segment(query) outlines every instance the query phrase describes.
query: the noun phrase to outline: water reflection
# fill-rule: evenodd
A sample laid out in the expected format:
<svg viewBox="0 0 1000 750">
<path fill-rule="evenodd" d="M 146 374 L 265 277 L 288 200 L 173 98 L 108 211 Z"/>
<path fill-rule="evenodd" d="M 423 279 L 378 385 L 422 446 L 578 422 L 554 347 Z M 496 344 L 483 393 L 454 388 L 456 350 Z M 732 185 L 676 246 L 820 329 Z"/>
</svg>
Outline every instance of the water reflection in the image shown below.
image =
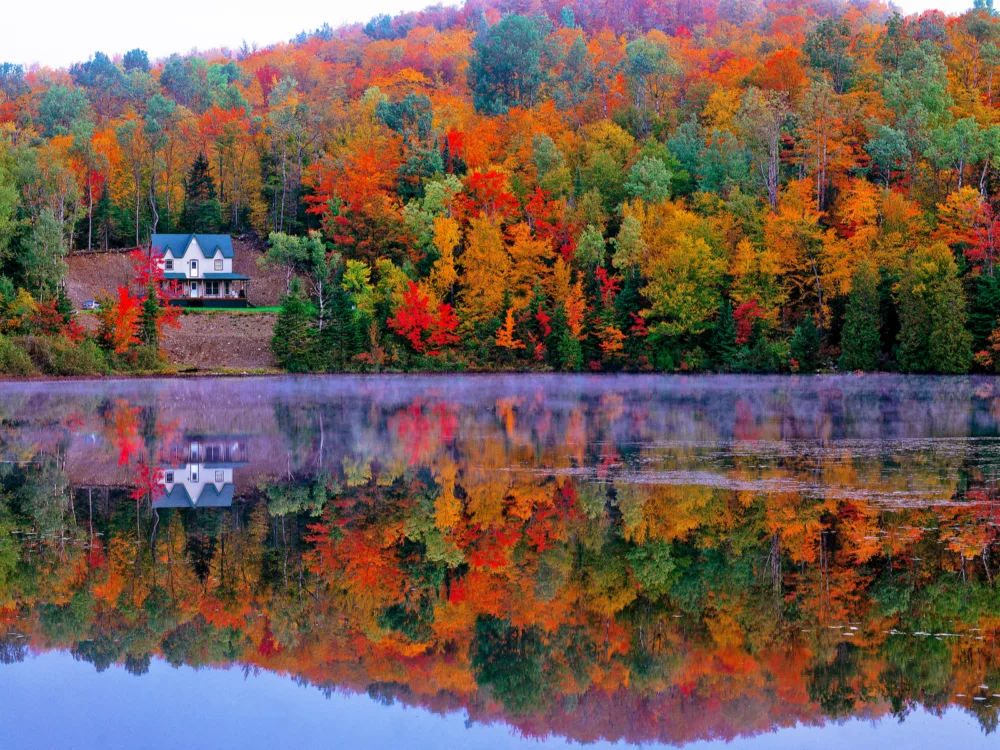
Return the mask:
<svg viewBox="0 0 1000 750">
<path fill-rule="evenodd" d="M 1000 387 L 991 380 L 874 377 L 786 379 L 552 377 L 527 379 L 471 377 L 3 384 L 0 406 L 0 662 L 17 663 L 33 652 L 64 650 L 102 670 L 115 664 L 142 675 L 156 658 L 176 666 L 233 665 L 287 675 L 325 691 L 344 690 L 440 712 L 465 710 L 473 722 L 501 721 L 526 735 L 673 743 L 751 735 L 791 726 L 961 709 L 992 733 L 1000 703 L 997 499 Z"/>
<path fill-rule="evenodd" d="M 162 487 L 162 494 L 156 493 L 152 501 L 153 509 L 173 508 L 218 507 L 231 507 L 235 490 L 234 477 L 235 470 L 249 463 L 248 456 L 247 437 L 240 435 L 186 435 L 180 444 L 170 450 L 157 471 L 157 478 Z"/>
</svg>

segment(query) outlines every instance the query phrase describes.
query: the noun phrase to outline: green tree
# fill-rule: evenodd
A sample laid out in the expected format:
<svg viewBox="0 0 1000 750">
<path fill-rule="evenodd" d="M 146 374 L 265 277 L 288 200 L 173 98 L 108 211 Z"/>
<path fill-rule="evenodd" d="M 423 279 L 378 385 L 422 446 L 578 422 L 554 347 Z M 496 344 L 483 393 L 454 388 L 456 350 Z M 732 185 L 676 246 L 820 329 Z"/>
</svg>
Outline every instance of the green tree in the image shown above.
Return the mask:
<svg viewBox="0 0 1000 750">
<path fill-rule="evenodd" d="M 27 289 L 41 300 L 49 299 L 56 294 L 58 286 L 67 273 L 67 266 L 64 260 L 66 250 L 63 240 L 62 226 L 50 208 L 44 208 L 29 236 L 23 243 L 18 258 L 23 280 Z"/>
<path fill-rule="evenodd" d="M 73 121 L 84 118 L 88 115 L 89 105 L 86 93 L 82 88 L 72 88 L 62 85 L 54 85 L 48 89 L 42 97 L 38 107 L 38 119 L 44 133 L 48 136 L 68 132 Z"/>
<path fill-rule="evenodd" d="M 854 274 L 841 336 L 841 347 L 842 351 L 839 363 L 841 369 L 849 371 L 872 371 L 878 367 L 880 348 L 880 328 L 878 276 L 869 263 L 863 262 Z"/>
<path fill-rule="evenodd" d="M 968 371 L 972 360 L 972 338 L 966 327 L 966 301 L 958 275 L 957 265 L 948 246 L 940 242 L 928 247 L 922 247 L 915 253 L 901 280 L 899 294 L 900 326 L 898 359 L 902 370 L 910 372 L 964 373 Z"/>
<path fill-rule="evenodd" d="M 184 185 L 185 191 L 184 205 L 179 226 L 186 231 L 197 233 L 212 233 L 218 231 L 222 226 L 221 208 L 217 195 L 214 180 L 210 172 L 208 161 L 204 153 L 199 153 L 192 165 Z"/>
<path fill-rule="evenodd" d="M 656 202 L 669 199 L 671 195 L 671 187 L 672 175 L 661 158 L 646 156 L 639 160 L 632 168 L 624 186 L 630 197 L 643 199 L 648 202 Z"/>
<path fill-rule="evenodd" d="M 715 325 L 713 329 L 709 343 L 709 351 L 714 367 L 726 371 L 733 369 L 738 353 L 738 347 L 736 343 L 737 330 L 731 304 L 728 299 L 723 299 Z"/>
<path fill-rule="evenodd" d="M 149 346 L 158 348 L 160 343 L 158 325 L 163 313 L 159 298 L 156 282 L 151 280 L 146 290 L 146 295 L 143 302 L 139 325 L 139 336 L 142 342 Z"/>
<path fill-rule="evenodd" d="M 803 45 L 803 49 L 813 69 L 827 74 L 837 93 L 842 95 L 849 88 L 857 64 L 851 50 L 851 30 L 847 20 L 828 18 L 819 22 L 814 29 L 807 37 Z"/>
<path fill-rule="evenodd" d="M 790 343 L 790 357 L 796 361 L 799 371 L 805 373 L 815 372 L 819 365 L 820 337 L 819 331 L 811 314 L 807 314 L 800 325 L 795 328 Z"/>
<path fill-rule="evenodd" d="M 532 107 L 545 78 L 546 66 L 542 64 L 546 53 L 545 38 L 549 31 L 550 23 L 544 18 L 509 15 L 494 25 L 480 30 L 473 45 L 473 56 L 470 62 L 469 72 L 473 95 L 473 103 L 477 111 L 490 115 L 503 115 L 512 107 Z"/>
<path fill-rule="evenodd" d="M 313 309 L 304 293 L 298 279 L 293 279 L 288 292 L 282 299 L 282 306 L 275 325 L 271 343 L 272 351 L 279 366 L 290 372 L 307 372 L 313 369 L 314 359 L 315 329 L 313 325 Z"/>
</svg>

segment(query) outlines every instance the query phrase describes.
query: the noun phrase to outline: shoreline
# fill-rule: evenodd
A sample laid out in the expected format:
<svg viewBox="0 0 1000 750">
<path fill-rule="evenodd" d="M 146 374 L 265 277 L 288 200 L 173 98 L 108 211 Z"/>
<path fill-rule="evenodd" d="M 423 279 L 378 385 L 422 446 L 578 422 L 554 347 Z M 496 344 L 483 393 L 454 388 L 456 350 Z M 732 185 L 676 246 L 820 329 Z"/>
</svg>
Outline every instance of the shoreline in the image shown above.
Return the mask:
<svg viewBox="0 0 1000 750">
<path fill-rule="evenodd" d="M 644 377 L 685 378 L 727 377 L 734 378 L 774 378 L 785 379 L 831 377 L 843 378 L 850 377 L 887 376 L 912 378 L 999 379 L 1000 373 L 909 373 L 889 371 L 872 371 L 858 372 L 824 371 L 809 373 L 741 373 L 710 371 L 686 372 L 649 372 L 629 371 L 607 372 L 584 372 L 517 370 L 472 370 L 456 371 L 422 370 L 372 372 L 323 372 L 295 373 L 275 370 L 267 371 L 197 370 L 180 372 L 175 371 L 119 374 L 100 376 L 78 375 L 67 376 L 43 375 L 28 377 L 13 377 L 0 374 L 0 385 L 8 383 L 83 382 L 129 381 L 136 380 L 181 380 L 253 378 L 257 379 L 274 378 L 316 379 L 327 377 L 357 377 L 367 379 L 383 377 L 455 377 L 528 376 L 543 377 L 558 376 L 581 377 Z"/>
</svg>

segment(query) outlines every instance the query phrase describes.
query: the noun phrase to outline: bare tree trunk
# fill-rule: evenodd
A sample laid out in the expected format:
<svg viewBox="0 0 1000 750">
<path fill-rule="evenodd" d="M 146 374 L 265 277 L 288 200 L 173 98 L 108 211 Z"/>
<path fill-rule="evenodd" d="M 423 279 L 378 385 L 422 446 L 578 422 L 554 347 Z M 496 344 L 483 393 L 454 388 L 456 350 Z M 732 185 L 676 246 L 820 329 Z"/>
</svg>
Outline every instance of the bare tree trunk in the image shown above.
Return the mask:
<svg viewBox="0 0 1000 750">
<path fill-rule="evenodd" d="M 89 252 L 92 248 L 93 218 L 93 182 L 92 177 L 88 174 L 88 241 L 87 248 Z"/>
</svg>

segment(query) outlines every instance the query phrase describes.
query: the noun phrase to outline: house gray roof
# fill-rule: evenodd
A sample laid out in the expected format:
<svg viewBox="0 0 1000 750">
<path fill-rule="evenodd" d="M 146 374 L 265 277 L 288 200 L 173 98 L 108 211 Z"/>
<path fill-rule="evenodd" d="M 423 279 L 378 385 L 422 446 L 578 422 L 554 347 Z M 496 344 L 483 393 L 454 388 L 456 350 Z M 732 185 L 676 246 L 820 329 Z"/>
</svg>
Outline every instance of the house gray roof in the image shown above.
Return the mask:
<svg viewBox="0 0 1000 750">
<path fill-rule="evenodd" d="M 205 272 L 203 277 L 207 280 L 249 280 L 249 277 L 234 273 L 210 272 Z"/>
<path fill-rule="evenodd" d="M 203 488 L 199 500 L 195 504 L 183 484 L 178 483 L 173 486 L 171 490 L 153 502 L 152 506 L 157 509 L 172 508 L 231 507 L 234 495 L 234 484 L 223 484 L 222 491 L 217 490 L 214 484 L 206 484 Z"/>
<path fill-rule="evenodd" d="M 165 254 L 169 251 L 174 258 L 182 258 L 187 249 L 192 238 L 196 238 L 206 257 L 213 257 L 217 250 L 221 250 L 223 258 L 233 258 L 234 253 L 231 236 L 222 234 L 153 234 L 151 240 L 151 247 Z"/>
</svg>

